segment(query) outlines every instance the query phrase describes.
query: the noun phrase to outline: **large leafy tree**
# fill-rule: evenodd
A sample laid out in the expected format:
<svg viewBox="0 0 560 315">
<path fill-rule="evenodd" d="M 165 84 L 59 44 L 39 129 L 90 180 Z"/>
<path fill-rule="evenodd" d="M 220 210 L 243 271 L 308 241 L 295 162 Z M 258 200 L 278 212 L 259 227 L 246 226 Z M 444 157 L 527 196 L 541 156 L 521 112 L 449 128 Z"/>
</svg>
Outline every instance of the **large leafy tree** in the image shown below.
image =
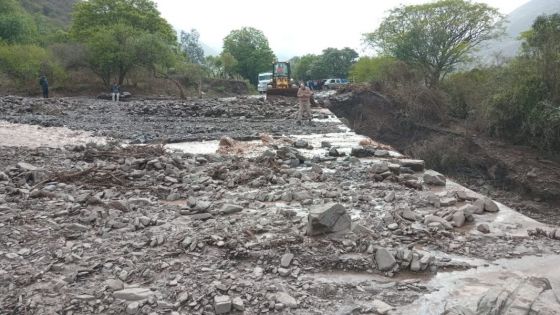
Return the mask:
<svg viewBox="0 0 560 315">
<path fill-rule="evenodd" d="M 275 56 L 269 45 L 268 40 L 262 31 L 256 29 L 251 27 L 244 27 L 240 29 L 231 31 L 224 39 L 223 51 L 230 54 L 237 62 L 234 67 L 235 71 L 255 85 L 257 82 L 257 77 L 258 73 L 268 70 L 272 67 L 271 64 L 274 60 Z"/>
<path fill-rule="evenodd" d="M 21 43 L 29 43 L 35 41 L 38 33 L 36 24 L 31 16 L 23 10 L 19 3 L 15 0 L 0 0 L 0 43 L 2 42 L 10 44 Z"/>
<path fill-rule="evenodd" d="M 199 42 L 199 38 L 200 36 L 199 32 L 195 29 L 192 28 L 190 32 L 181 31 L 180 38 L 180 47 L 182 51 L 192 63 L 200 64 L 204 63 L 205 59 L 204 55 L 204 51 L 202 47 Z"/>
<path fill-rule="evenodd" d="M 319 56 L 311 54 L 307 54 L 302 56 L 298 58 L 294 58 L 290 61 L 293 67 L 293 77 L 299 80 L 304 80 L 315 79 L 317 78 L 312 77 L 311 66 L 314 62 L 320 58 Z"/>
<path fill-rule="evenodd" d="M 163 66 L 171 60 L 169 56 L 176 45 L 176 36 L 171 26 L 162 18 L 153 1 L 149 0 L 91 0 L 80 2 L 76 5 L 73 22 L 70 31 L 71 36 L 79 42 L 85 43 L 88 48 L 90 66 L 94 72 L 100 76 L 105 84 L 109 84 L 112 77 L 117 77 L 119 84 L 123 83 L 126 76 L 136 67 L 156 69 L 159 65 Z"/>
<path fill-rule="evenodd" d="M 363 40 L 383 54 L 393 56 L 401 60 L 418 67 L 423 71 L 426 83 L 429 87 L 434 87 L 460 63 L 466 60 L 469 53 L 482 42 L 500 35 L 503 31 L 500 26 L 501 16 L 497 10 L 482 3 L 474 3 L 464 0 L 441 0 L 436 2 L 418 5 L 402 6 L 392 10 L 375 32 L 366 34 Z"/>
</svg>

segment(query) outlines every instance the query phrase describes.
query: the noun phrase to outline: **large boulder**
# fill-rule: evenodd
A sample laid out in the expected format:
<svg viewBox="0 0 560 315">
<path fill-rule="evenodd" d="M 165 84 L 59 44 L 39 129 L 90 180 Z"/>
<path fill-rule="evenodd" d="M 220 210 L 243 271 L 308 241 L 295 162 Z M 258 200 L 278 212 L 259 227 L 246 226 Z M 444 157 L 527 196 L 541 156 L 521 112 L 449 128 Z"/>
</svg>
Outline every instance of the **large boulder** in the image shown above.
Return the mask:
<svg viewBox="0 0 560 315">
<path fill-rule="evenodd" d="M 308 218 L 307 235 L 316 235 L 330 233 L 336 233 L 350 231 L 351 227 L 351 219 L 345 208 L 341 204 L 333 203 L 326 204 L 320 205 L 311 208 Z"/>
<path fill-rule="evenodd" d="M 431 170 L 426 170 L 423 176 L 424 183 L 429 185 L 444 186 L 446 185 L 446 180 L 445 176 L 435 171 Z"/>
<path fill-rule="evenodd" d="M 380 271 L 389 271 L 395 266 L 396 262 L 396 260 L 391 252 L 384 248 L 377 248 L 375 256 L 375 260 Z"/>
</svg>

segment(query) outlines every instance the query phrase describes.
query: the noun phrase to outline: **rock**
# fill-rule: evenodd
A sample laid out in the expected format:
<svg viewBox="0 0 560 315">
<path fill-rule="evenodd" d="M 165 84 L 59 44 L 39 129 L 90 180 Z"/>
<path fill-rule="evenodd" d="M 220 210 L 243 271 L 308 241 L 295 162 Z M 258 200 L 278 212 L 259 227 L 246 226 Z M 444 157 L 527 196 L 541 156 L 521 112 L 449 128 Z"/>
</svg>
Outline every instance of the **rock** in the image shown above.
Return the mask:
<svg viewBox="0 0 560 315">
<path fill-rule="evenodd" d="M 256 266 L 258 267 L 255 267 L 253 271 L 253 276 L 254 274 L 255 278 L 259 279 L 263 276 L 264 272 L 263 268 Z"/>
<path fill-rule="evenodd" d="M 376 150 L 374 155 L 377 157 L 388 157 L 390 155 L 389 151 L 385 150 Z"/>
<path fill-rule="evenodd" d="M 477 225 L 477 230 L 482 233 L 486 234 L 490 233 L 490 229 L 488 224 L 484 223 L 482 223 Z"/>
<path fill-rule="evenodd" d="M 221 208 L 220 213 L 225 214 L 231 214 L 235 213 L 240 212 L 243 210 L 243 207 L 236 205 L 230 204 L 226 204 Z"/>
<path fill-rule="evenodd" d="M 483 214 L 484 212 L 484 200 L 482 199 L 477 199 L 473 204 L 474 214 Z"/>
<path fill-rule="evenodd" d="M 393 308 L 392 306 L 380 300 L 376 299 L 374 299 L 372 303 L 372 307 L 374 311 L 378 314 L 388 314 Z"/>
<path fill-rule="evenodd" d="M 425 184 L 439 186 L 445 186 L 446 184 L 446 177 L 441 174 L 435 171 L 431 170 L 428 170 L 424 172 L 423 179 Z"/>
<path fill-rule="evenodd" d="M 542 294 L 552 290 L 549 280 L 542 278 L 530 277 L 525 279 L 519 279 L 511 278 L 502 286 L 495 287 L 488 290 L 478 301 L 476 314 L 484 315 L 499 314 L 555 314 L 553 313 L 545 313 L 535 312 L 532 307 Z M 554 299 L 549 306 L 556 311 L 560 309 L 560 304 L 557 299 Z"/>
<path fill-rule="evenodd" d="M 235 297 L 232 301 L 232 305 L 235 310 L 239 311 L 243 311 L 245 310 L 244 303 L 241 297 Z"/>
<path fill-rule="evenodd" d="M 416 172 L 420 172 L 424 171 L 425 165 L 424 161 L 422 160 L 404 159 L 400 159 L 402 160 L 398 160 L 398 162 L 402 167 L 406 167 L 411 169 Z"/>
<path fill-rule="evenodd" d="M 440 206 L 445 207 L 447 207 L 455 205 L 457 203 L 457 199 L 456 199 L 453 197 L 445 197 L 440 199 Z"/>
<path fill-rule="evenodd" d="M 499 211 L 499 207 L 498 206 L 494 201 L 489 198 L 484 198 L 484 210 L 488 212 L 497 212 Z"/>
<path fill-rule="evenodd" d="M 402 211 L 401 216 L 403 218 L 410 221 L 414 221 L 418 220 L 418 216 L 416 213 L 409 209 L 406 209 Z"/>
<path fill-rule="evenodd" d="M 197 213 L 199 214 L 190 215 L 190 218 L 193 220 L 207 220 L 211 218 L 212 218 L 212 214 L 208 213 Z"/>
<path fill-rule="evenodd" d="M 232 305 L 232 301 L 230 297 L 226 295 L 221 295 L 223 296 L 215 296 L 214 299 L 214 309 L 216 314 L 225 314 L 231 311 Z"/>
<path fill-rule="evenodd" d="M 8 182 L 10 181 L 10 177 L 5 173 L 0 171 L 0 182 Z"/>
<path fill-rule="evenodd" d="M 28 163 L 24 162 L 19 162 L 18 164 L 17 162 L 17 167 L 21 169 L 23 171 L 36 171 L 40 170 L 40 168 Z"/>
<path fill-rule="evenodd" d="M 373 161 L 370 165 L 370 171 L 376 174 L 381 174 L 389 171 L 389 164 L 385 161 Z"/>
<path fill-rule="evenodd" d="M 290 265 L 294 257 L 294 254 L 290 253 L 286 253 L 282 256 L 281 261 L 281 267 L 288 268 Z"/>
<path fill-rule="evenodd" d="M 189 300 L 190 294 L 187 292 L 183 292 L 178 295 L 177 299 L 176 299 L 179 304 L 183 304 Z"/>
<path fill-rule="evenodd" d="M 289 275 L 290 273 L 290 269 L 281 267 L 279 268 L 278 269 L 278 273 L 281 275 L 279 276 L 285 277 Z"/>
<path fill-rule="evenodd" d="M 438 216 L 434 215 L 427 215 L 424 219 L 424 224 L 428 225 L 429 224 L 434 222 L 439 223 L 445 227 L 447 229 L 451 229 L 453 228 L 449 222 L 442 218 Z"/>
<path fill-rule="evenodd" d="M 384 201 L 387 202 L 391 202 L 395 200 L 395 196 L 396 196 L 394 191 L 390 191 L 392 192 L 387 193 L 385 197 L 384 196 Z"/>
<path fill-rule="evenodd" d="M 387 228 L 392 231 L 397 230 L 399 226 L 397 223 L 392 223 L 388 225 Z"/>
<path fill-rule="evenodd" d="M 108 201 L 107 206 L 112 209 L 116 209 L 125 212 L 129 212 L 130 210 L 129 206 L 127 201 L 121 200 L 113 200 L 109 202 Z"/>
<path fill-rule="evenodd" d="M 154 292 L 147 288 L 138 287 L 135 287 L 131 288 L 127 288 L 122 290 L 114 291 L 113 293 L 113 297 L 117 299 L 120 299 L 128 301 L 138 301 L 143 300 L 155 295 L 155 292 Z"/>
<path fill-rule="evenodd" d="M 390 271 L 395 266 L 396 262 L 395 258 L 394 258 L 393 254 L 386 249 L 384 248 L 378 248 L 376 251 L 375 256 L 375 260 L 380 271 Z"/>
<path fill-rule="evenodd" d="M 452 218 L 453 225 L 456 227 L 462 227 L 465 223 L 466 220 L 464 212 L 462 210 L 458 210 L 453 213 Z"/>
<path fill-rule="evenodd" d="M 375 149 L 371 148 L 367 148 L 363 147 L 359 146 L 361 147 L 353 147 L 351 150 L 351 156 L 353 156 L 359 158 L 371 157 L 375 155 Z"/>
<path fill-rule="evenodd" d="M 334 157 L 340 157 L 344 155 L 345 154 L 343 154 L 336 148 L 333 147 L 329 149 L 329 153 L 328 151 L 329 156 Z"/>
<path fill-rule="evenodd" d="M 357 305 L 345 305 L 340 307 L 339 307 L 335 314 L 336 315 L 354 315 L 361 314 L 362 312 L 362 307 Z"/>
<path fill-rule="evenodd" d="M 309 143 L 306 141 L 302 139 L 297 140 L 294 144 L 294 147 L 299 148 L 303 148 L 301 149 L 307 148 L 309 147 Z"/>
<path fill-rule="evenodd" d="M 555 231 L 554 238 L 558 240 L 560 240 L 560 229 L 556 229 Z"/>
<path fill-rule="evenodd" d="M 105 284 L 108 288 L 114 291 L 122 290 L 124 288 L 124 284 L 121 280 L 117 279 L 110 279 L 106 281 Z"/>
<path fill-rule="evenodd" d="M 327 233 L 336 233 L 350 231 L 351 227 L 351 219 L 345 208 L 341 204 L 331 203 L 319 205 L 312 208 L 308 216 L 307 234 L 312 236 Z"/>
<path fill-rule="evenodd" d="M 277 303 L 280 303 L 284 305 L 289 308 L 296 308 L 298 304 L 297 301 L 297 300 L 287 293 L 282 291 L 276 293 L 275 298 Z"/>
<path fill-rule="evenodd" d="M 326 141 L 321 141 L 321 148 L 331 148 L 332 146 L 332 144 L 330 142 Z"/>
<path fill-rule="evenodd" d="M 140 306 L 139 302 L 133 302 L 129 304 L 128 304 L 126 309 L 126 313 L 129 314 L 136 314 Z"/>
</svg>

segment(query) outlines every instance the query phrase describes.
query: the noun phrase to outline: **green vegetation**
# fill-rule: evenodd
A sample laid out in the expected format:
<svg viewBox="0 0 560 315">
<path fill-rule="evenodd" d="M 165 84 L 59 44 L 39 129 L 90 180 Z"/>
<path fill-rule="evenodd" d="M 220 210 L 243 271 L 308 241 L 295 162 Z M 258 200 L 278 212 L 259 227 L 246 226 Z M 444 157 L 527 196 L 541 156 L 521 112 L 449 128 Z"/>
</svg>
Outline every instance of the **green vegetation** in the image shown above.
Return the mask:
<svg viewBox="0 0 560 315">
<path fill-rule="evenodd" d="M 300 80 L 304 80 L 326 78 L 334 77 L 337 78 L 346 78 L 351 67 L 354 63 L 359 54 L 352 49 L 347 47 L 343 49 L 329 48 L 324 50 L 320 56 L 310 54 L 299 57 L 292 58 L 291 62 L 293 66 L 293 77 Z"/>
<path fill-rule="evenodd" d="M 31 43 L 37 40 L 38 34 L 37 26 L 32 17 L 20 6 L 16 0 L 0 0 L 0 43 L 12 44 L 19 43 Z"/>
<path fill-rule="evenodd" d="M 231 31 L 224 39 L 223 48 L 223 53 L 229 53 L 236 61 L 232 66 L 235 72 L 247 79 L 253 84 L 257 83 L 257 74 L 271 69 L 275 56 L 269 46 L 268 40 L 261 31 L 251 27 L 244 27 L 240 29 Z"/>
<path fill-rule="evenodd" d="M 386 80 L 390 70 L 395 66 L 397 59 L 390 57 L 361 57 L 351 68 L 349 75 L 353 80 L 355 82 L 361 83 L 366 82 L 374 82 L 379 81 Z"/>
<path fill-rule="evenodd" d="M 481 3 L 473 3 L 462 0 L 441 0 L 436 2 L 419 5 L 403 6 L 392 10 L 376 31 L 365 35 L 365 41 L 383 54 L 397 58 L 417 67 L 422 70 L 427 86 L 436 87 L 445 76 L 454 70 L 459 63 L 465 61 L 471 51 L 483 41 L 498 36 L 501 30 L 497 23 L 501 17 L 497 10 Z"/>
</svg>

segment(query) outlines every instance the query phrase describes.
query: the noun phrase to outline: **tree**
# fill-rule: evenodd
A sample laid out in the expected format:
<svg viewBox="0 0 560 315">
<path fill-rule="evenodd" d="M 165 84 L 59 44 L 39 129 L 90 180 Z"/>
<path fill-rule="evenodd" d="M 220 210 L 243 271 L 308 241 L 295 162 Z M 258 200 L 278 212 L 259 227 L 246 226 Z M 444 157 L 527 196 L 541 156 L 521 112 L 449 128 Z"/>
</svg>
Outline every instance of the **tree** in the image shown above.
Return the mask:
<svg viewBox="0 0 560 315">
<path fill-rule="evenodd" d="M 58 79 L 62 79 L 65 75 L 61 67 L 54 63 L 51 55 L 44 49 L 35 45 L 27 44 L 14 44 L 12 45 L 0 44 L 0 70 L 6 74 L 12 79 L 20 85 L 32 84 L 35 86 L 39 73 L 47 73 L 49 76 L 49 81 L 54 82 Z"/>
<path fill-rule="evenodd" d="M 522 37 L 524 39 L 523 46 L 523 55 L 536 63 L 537 70 L 549 92 L 551 101 L 560 104 L 560 13 L 547 16 L 539 16 L 534 22 L 531 29 L 523 34 Z"/>
<path fill-rule="evenodd" d="M 113 76 L 117 76 L 119 84 L 123 83 L 126 76 L 136 67 L 154 69 L 170 60 L 170 55 L 176 45 L 176 36 L 171 26 L 161 16 L 154 3 L 150 0 L 91 0 L 77 3 L 70 34 L 78 42 L 85 43 L 88 49 L 88 59 L 91 69 L 108 85 Z"/>
<path fill-rule="evenodd" d="M 356 82 L 366 82 L 381 81 L 385 79 L 387 75 L 390 70 L 395 64 L 396 60 L 392 57 L 382 56 L 384 57 L 361 57 L 352 67 L 349 73 L 352 79 Z"/>
<path fill-rule="evenodd" d="M 4 42 L 9 44 L 22 43 L 30 43 L 36 40 L 37 34 L 37 26 L 31 16 L 23 10 L 17 1 L 13 0 L 0 0 L 0 42 Z"/>
<path fill-rule="evenodd" d="M 228 53 L 238 62 L 234 67 L 235 71 L 248 80 L 253 84 L 257 84 L 257 76 L 259 72 L 263 72 L 270 69 L 275 56 L 269 46 L 268 40 L 261 31 L 251 27 L 244 27 L 238 30 L 234 30 L 224 38 L 223 52 Z"/>
<path fill-rule="evenodd" d="M 318 55 L 308 54 L 295 59 L 291 62 L 293 69 L 293 77 L 298 80 L 305 80 L 316 79 L 316 77 L 312 77 L 311 66 L 314 62 L 320 58 Z"/>
<path fill-rule="evenodd" d="M 445 76 L 455 69 L 458 64 L 466 60 L 470 52 L 483 41 L 499 36 L 503 32 L 500 21 L 502 17 L 497 10 L 482 3 L 473 3 L 463 0 L 441 0 L 432 3 L 417 5 L 403 6 L 392 10 L 375 32 L 364 35 L 364 41 L 375 48 L 384 55 L 390 55 L 419 68 L 423 71 L 426 84 L 430 87 L 436 87 Z"/>
<path fill-rule="evenodd" d="M 321 55 L 320 62 L 315 65 L 320 65 L 320 66 L 326 75 L 324 76 L 331 77 L 338 77 L 343 78 L 347 77 L 349 71 L 356 58 L 358 57 L 358 53 L 352 49 L 347 47 L 343 49 L 329 48 L 325 49 Z"/>
<path fill-rule="evenodd" d="M 183 53 L 188 57 L 189 61 L 193 63 L 200 64 L 204 63 L 205 58 L 204 57 L 204 51 L 202 47 L 199 42 L 200 35 L 196 29 L 192 29 L 188 32 L 181 31 L 180 38 L 180 47 Z"/>
</svg>

